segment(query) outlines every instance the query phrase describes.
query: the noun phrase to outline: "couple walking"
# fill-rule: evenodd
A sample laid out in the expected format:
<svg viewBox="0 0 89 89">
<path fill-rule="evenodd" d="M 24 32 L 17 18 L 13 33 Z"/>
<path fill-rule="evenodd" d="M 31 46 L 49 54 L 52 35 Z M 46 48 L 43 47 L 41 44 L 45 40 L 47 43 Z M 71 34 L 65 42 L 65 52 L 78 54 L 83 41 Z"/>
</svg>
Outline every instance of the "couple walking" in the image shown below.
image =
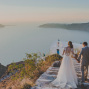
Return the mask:
<svg viewBox="0 0 89 89">
<path fill-rule="evenodd" d="M 69 89 L 73 88 L 73 89 L 77 88 L 78 83 L 78 79 L 76 73 L 73 63 L 72 58 L 71 56 L 74 55 L 75 56 L 72 42 L 70 40 L 68 43 L 68 46 L 64 48 L 63 53 L 64 56 L 60 67 L 58 73 L 57 78 L 52 82 L 51 83 L 52 85 L 57 87 L 57 89 Z M 83 42 L 83 47 L 80 53 L 78 58 L 76 58 L 77 62 L 80 63 L 81 61 L 81 65 L 82 79 L 82 83 L 86 81 L 87 79 L 88 72 L 89 58 L 89 48 L 87 42 Z M 48 89 L 54 89 L 50 87 L 47 87 L 49 88 L 45 88 Z M 86 73 L 85 75 L 85 71 L 86 69 Z"/>
</svg>

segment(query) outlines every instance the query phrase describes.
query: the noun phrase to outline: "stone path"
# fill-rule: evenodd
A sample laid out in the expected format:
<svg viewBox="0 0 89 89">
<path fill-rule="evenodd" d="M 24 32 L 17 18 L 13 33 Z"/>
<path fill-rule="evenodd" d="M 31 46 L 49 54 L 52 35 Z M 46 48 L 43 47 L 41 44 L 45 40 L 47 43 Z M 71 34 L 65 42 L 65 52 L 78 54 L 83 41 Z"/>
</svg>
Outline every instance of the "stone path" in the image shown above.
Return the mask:
<svg viewBox="0 0 89 89">
<path fill-rule="evenodd" d="M 31 89 L 42 89 L 42 87 L 49 85 L 57 77 L 58 71 L 59 70 L 59 67 L 51 67 L 45 73 L 43 73 L 36 82 L 36 86 Z M 75 70 L 76 70 L 79 79 L 79 83 L 81 81 L 81 69 L 80 69 L 80 63 L 75 63 L 74 65 L 75 65 Z M 89 83 L 84 83 L 84 85 L 88 86 L 89 85 Z M 88 74 L 88 78 L 89 78 L 89 74 Z M 82 89 L 82 88 L 78 88 L 78 89 Z M 86 89 L 89 89 L 89 88 L 86 88 Z M 57 89 L 56 87 L 55 89 Z M 53 88 L 54 89 L 54 88 Z M 84 89 L 85 89 L 85 88 Z"/>
</svg>

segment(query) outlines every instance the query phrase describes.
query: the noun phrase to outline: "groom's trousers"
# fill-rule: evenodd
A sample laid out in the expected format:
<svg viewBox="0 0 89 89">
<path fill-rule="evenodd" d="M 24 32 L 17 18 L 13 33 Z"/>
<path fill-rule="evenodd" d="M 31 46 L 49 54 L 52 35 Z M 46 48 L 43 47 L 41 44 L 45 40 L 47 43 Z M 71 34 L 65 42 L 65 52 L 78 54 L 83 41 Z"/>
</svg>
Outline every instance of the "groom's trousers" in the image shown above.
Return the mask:
<svg viewBox="0 0 89 89">
<path fill-rule="evenodd" d="M 83 65 L 81 66 L 82 76 L 82 82 L 85 82 L 85 79 L 87 79 L 88 73 L 88 65 Z"/>
</svg>

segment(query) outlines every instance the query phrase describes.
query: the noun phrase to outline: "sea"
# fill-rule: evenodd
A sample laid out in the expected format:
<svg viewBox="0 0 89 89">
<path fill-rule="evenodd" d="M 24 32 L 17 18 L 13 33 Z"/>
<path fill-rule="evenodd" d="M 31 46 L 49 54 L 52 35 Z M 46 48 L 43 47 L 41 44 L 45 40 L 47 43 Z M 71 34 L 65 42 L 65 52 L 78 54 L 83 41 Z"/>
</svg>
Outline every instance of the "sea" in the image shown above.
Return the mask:
<svg viewBox="0 0 89 89">
<path fill-rule="evenodd" d="M 28 23 L 24 24 L 20 24 L 8 25 L 3 28 L 0 28 L 0 63 L 6 66 L 7 65 L 13 62 L 23 61 L 24 58 L 26 58 L 26 53 L 35 53 L 48 54 L 50 50 L 50 47 L 56 40 L 60 39 L 58 40 L 65 41 L 71 41 L 77 43 L 81 43 L 85 41 L 87 41 L 89 44 L 89 32 L 85 31 L 75 30 L 71 30 L 56 28 L 41 28 L 38 26 L 43 24 L 39 23 L 41 24 L 37 23 L 38 24 L 32 23 Z"/>
</svg>

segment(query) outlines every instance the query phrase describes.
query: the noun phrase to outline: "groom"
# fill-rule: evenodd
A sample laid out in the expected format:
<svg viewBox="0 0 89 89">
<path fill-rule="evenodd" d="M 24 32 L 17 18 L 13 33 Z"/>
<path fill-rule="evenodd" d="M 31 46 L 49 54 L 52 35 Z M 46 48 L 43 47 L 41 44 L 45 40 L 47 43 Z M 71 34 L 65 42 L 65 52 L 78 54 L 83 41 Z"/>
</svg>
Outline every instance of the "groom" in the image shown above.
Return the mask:
<svg viewBox="0 0 89 89">
<path fill-rule="evenodd" d="M 81 51 L 77 60 L 78 60 L 79 63 L 81 61 L 81 65 L 82 77 L 82 83 L 86 81 L 87 79 L 88 72 L 89 58 L 89 50 L 88 43 L 87 42 L 83 42 L 82 46 L 83 44 L 83 47 Z M 81 60 L 80 60 L 80 59 L 81 59 Z"/>
</svg>

